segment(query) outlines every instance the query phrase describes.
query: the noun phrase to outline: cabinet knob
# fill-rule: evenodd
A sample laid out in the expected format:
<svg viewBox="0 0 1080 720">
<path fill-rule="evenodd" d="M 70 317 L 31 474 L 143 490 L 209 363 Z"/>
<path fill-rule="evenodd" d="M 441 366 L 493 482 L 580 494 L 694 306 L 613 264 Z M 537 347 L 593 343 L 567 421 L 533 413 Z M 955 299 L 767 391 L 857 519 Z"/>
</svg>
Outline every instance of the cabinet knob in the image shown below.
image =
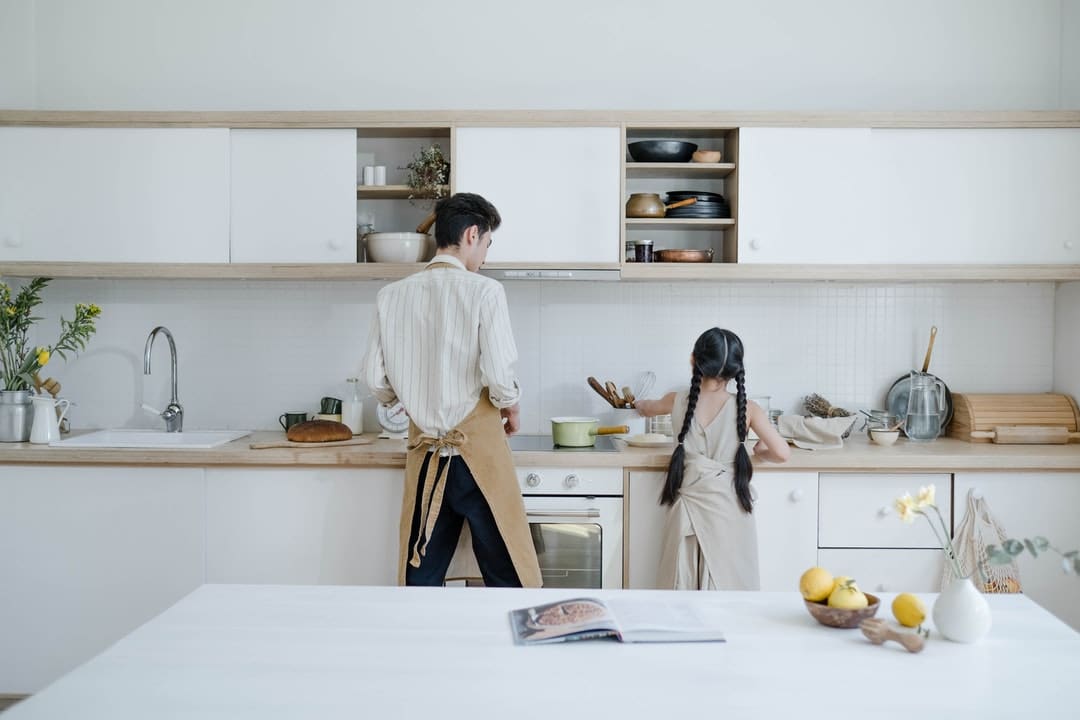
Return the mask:
<svg viewBox="0 0 1080 720">
<path fill-rule="evenodd" d="M 572 489 L 577 487 L 580 482 L 579 477 L 575 474 L 571 474 L 566 476 L 564 480 L 564 486 L 568 489 Z"/>
<path fill-rule="evenodd" d="M 795 489 L 789 494 L 789 498 L 791 502 L 798 502 L 803 499 L 804 493 L 801 489 Z"/>
<path fill-rule="evenodd" d="M 525 483 L 528 487 L 533 488 L 537 487 L 541 481 L 541 477 L 536 473 L 529 473 L 525 479 Z"/>
<path fill-rule="evenodd" d="M 1070 240 L 1066 240 L 1064 243 L 1064 248 L 1067 249 L 1072 249 L 1074 246 L 1074 242 Z"/>
<path fill-rule="evenodd" d="M 3 246 L 10 248 L 17 248 L 22 246 L 21 238 L 13 234 L 8 234 L 3 236 Z"/>
<path fill-rule="evenodd" d="M 891 508 L 888 506 L 881 506 L 878 511 L 878 516 L 884 518 L 891 514 Z"/>
<path fill-rule="evenodd" d="M 335 250 L 339 250 L 343 247 L 343 243 L 339 239 L 335 238 L 328 241 L 328 245 L 331 249 Z"/>
<path fill-rule="evenodd" d="M 761 244 L 758 238 L 752 238 L 749 243 L 750 249 L 755 250 L 760 250 Z"/>
<path fill-rule="evenodd" d="M 888 592 L 888 587 L 884 584 L 882 583 L 877 585 L 875 589 L 880 592 Z"/>
</svg>

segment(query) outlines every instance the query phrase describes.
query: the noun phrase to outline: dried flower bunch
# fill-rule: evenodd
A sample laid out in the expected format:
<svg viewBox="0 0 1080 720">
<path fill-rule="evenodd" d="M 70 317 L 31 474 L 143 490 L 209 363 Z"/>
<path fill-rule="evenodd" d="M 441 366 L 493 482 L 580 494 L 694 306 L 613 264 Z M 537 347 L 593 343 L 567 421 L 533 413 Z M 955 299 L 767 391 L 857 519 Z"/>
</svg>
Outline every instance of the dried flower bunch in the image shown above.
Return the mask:
<svg viewBox="0 0 1080 720">
<path fill-rule="evenodd" d="M 441 145 L 435 143 L 417 152 L 412 161 L 406 167 L 408 172 L 407 183 L 412 191 L 408 199 L 439 199 L 448 193 L 447 188 L 449 181 L 449 164 L 443 154 Z"/>
<path fill-rule="evenodd" d="M 95 320 L 101 313 L 101 308 L 94 304 L 79 303 L 75 307 L 75 315 L 73 321 L 60 317 L 61 332 L 56 344 L 31 347 L 29 335 L 31 327 L 40 318 L 32 315 L 33 309 L 41 303 L 41 293 L 52 279 L 39 277 L 32 280 L 13 295 L 11 287 L 4 283 L 0 283 L 0 376 L 5 390 L 27 390 L 34 386 L 34 374 L 48 363 L 53 353 L 67 359 L 67 353 L 76 354 L 84 348 L 91 335 L 95 332 Z"/>
<path fill-rule="evenodd" d="M 854 414 L 845 409 L 834 406 L 826 399 L 822 396 L 816 393 L 812 393 L 804 398 L 804 405 L 806 409 L 811 415 L 824 418 L 843 417 L 848 417 Z"/>
</svg>

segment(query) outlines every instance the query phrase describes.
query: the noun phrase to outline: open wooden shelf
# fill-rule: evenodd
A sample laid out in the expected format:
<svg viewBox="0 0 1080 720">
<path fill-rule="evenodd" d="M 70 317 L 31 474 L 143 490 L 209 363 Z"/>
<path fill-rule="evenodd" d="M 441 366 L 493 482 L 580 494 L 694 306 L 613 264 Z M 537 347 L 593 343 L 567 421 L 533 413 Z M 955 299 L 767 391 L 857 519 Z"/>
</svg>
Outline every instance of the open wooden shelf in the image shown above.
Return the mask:
<svg viewBox="0 0 1080 720">
<path fill-rule="evenodd" d="M 683 280 L 729 282 L 749 281 L 786 282 L 828 281 L 849 282 L 1054 282 L 1080 281 L 1080 265 L 884 265 L 744 264 L 715 262 L 711 263 L 628 263 L 621 266 L 621 279 L 628 281 L 660 281 Z M 255 280 L 395 280 L 419 271 L 425 263 L 329 263 L 307 264 L 272 263 L 118 263 L 0 262 L 0 277 L 26 278 L 39 276 L 60 278 Z M 535 264 L 507 263 L 492 265 L 490 269 L 533 268 Z M 599 269 L 618 267 L 597 262 L 588 266 Z M 561 265 L 548 263 L 553 268 Z"/>
<path fill-rule="evenodd" d="M 660 229 L 703 230 L 724 230 L 735 226 L 735 221 L 730 218 L 628 218 L 625 220 L 627 229 L 645 228 Z"/>
<path fill-rule="evenodd" d="M 710 179 L 726 177 L 734 171 L 736 167 L 735 163 L 665 163 L 635 162 L 627 161 L 625 165 L 627 178 L 681 178 L 689 180 L 694 179 Z"/>
<path fill-rule="evenodd" d="M 406 185 L 384 185 L 380 186 L 370 185 L 361 185 L 357 187 L 357 198 L 362 199 L 409 199 L 410 195 L 414 194 L 413 189 Z M 426 194 L 422 195 L 417 194 L 414 199 L 428 199 L 432 196 Z M 442 186 L 444 196 L 449 194 L 449 185 Z"/>
</svg>

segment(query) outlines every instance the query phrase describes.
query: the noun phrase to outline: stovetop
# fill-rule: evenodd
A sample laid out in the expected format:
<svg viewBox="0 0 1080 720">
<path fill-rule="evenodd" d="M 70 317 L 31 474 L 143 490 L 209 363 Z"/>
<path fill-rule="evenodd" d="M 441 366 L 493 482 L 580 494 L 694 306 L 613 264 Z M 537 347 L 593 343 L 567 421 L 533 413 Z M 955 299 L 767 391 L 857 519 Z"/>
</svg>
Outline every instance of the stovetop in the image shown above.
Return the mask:
<svg viewBox="0 0 1080 720">
<path fill-rule="evenodd" d="M 519 435 L 510 436 L 509 444 L 512 451 L 541 451 L 564 452 L 619 452 L 610 436 L 597 436 L 595 445 L 591 447 L 565 447 L 555 446 L 551 435 Z"/>
</svg>

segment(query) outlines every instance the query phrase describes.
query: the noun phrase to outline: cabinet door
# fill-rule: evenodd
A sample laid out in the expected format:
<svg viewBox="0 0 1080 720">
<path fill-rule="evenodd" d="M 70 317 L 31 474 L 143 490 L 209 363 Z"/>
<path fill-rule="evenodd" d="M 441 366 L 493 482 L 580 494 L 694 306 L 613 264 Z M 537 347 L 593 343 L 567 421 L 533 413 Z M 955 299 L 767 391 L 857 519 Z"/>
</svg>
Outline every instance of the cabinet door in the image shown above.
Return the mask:
<svg viewBox="0 0 1080 720">
<path fill-rule="evenodd" d="M 981 494 L 994 517 L 1011 538 L 1043 536 L 1062 552 L 1080 549 L 1080 524 L 1076 517 L 1076 508 L 1080 506 L 1080 473 L 1027 472 L 991 473 L 968 472 L 955 474 L 956 525 L 959 525 L 967 509 L 967 492 L 972 490 Z M 1026 552 L 1017 558 L 1023 592 L 1076 629 L 1080 631 L 1080 577 L 1062 572 L 1060 556 L 1052 552 L 1043 553 L 1035 559 Z"/>
<path fill-rule="evenodd" d="M 629 481 L 624 501 L 627 505 L 628 577 L 624 578 L 624 587 L 639 589 L 656 589 L 663 529 L 668 507 L 659 505 L 658 501 L 666 476 L 665 472 L 642 472 L 629 472 Z"/>
<path fill-rule="evenodd" d="M 755 472 L 752 483 L 757 495 L 754 507 L 758 538 L 761 591 L 789 591 L 797 588 L 799 578 L 805 570 L 817 564 L 817 529 L 818 477 L 816 473 L 774 472 Z"/>
<path fill-rule="evenodd" d="M 401 469 L 333 469 L 285 468 L 231 469 L 207 469 L 207 581 L 213 583 L 332 584 L 396 585 L 397 573 L 398 531 L 404 474 Z"/>
<path fill-rule="evenodd" d="M 1075 202 L 1080 184 L 1080 129 L 884 129 L 872 131 L 872 161 L 878 176 L 873 247 L 892 250 L 881 259 L 909 263 L 1080 263 L 1080 203 Z"/>
<path fill-rule="evenodd" d="M 819 547 L 824 548 L 940 548 L 941 544 L 926 518 L 917 515 L 913 524 L 902 523 L 894 509 L 894 500 L 907 493 L 915 495 L 919 487 L 934 485 L 936 504 L 947 527 L 951 530 L 951 476 L 947 474 L 822 473 L 819 478 Z M 934 517 L 934 528 L 940 527 Z"/>
<path fill-rule="evenodd" d="M 738 263 L 869 263 L 882 261 L 890 251 L 869 240 L 870 201 L 873 196 L 872 168 L 869 161 L 870 133 L 869 129 L 793 128 L 746 128 L 739 131 Z"/>
<path fill-rule="evenodd" d="M 109 128 L 42 128 L 0 127 L 0 259 L 15 261 L 144 262 L 228 262 L 229 221 L 229 130 L 221 129 Z"/>
<path fill-rule="evenodd" d="M 35 693 L 161 612 L 203 583 L 205 486 L 202 468 L 169 469 L 116 467 L 0 466 L 0 647 L 0 693 Z"/>
<path fill-rule="evenodd" d="M 354 130 L 284 130 L 231 130 L 230 135 L 231 161 L 231 260 L 236 263 L 259 262 L 288 262 L 307 263 L 356 261 L 356 135 Z"/>
<path fill-rule="evenodd" d="M 487 263 L 552 263 L 571 268 L 574 263 L 606 263 L 616 267 L 620 260 L 619 220 L 620 216 L 620 129 L 612 127 L 529 128 L 468 128 L 457 128 L 452 169 L 456 191 L 479 193 L 497 206 L 503 220 L 488 254 Z"/>
<path fill-rule="evenodd" d="M 861 589 L 872 593 L 889 592 L 935 593 L 940 591 L 945 558 L 943 551 L 928 549 L 823 549 L 818 552 L 819 564 L 836 576 L 845 576 L 853 578 Z M 878 616 L 888 618 L 888 610 Z"/>
</svg>

